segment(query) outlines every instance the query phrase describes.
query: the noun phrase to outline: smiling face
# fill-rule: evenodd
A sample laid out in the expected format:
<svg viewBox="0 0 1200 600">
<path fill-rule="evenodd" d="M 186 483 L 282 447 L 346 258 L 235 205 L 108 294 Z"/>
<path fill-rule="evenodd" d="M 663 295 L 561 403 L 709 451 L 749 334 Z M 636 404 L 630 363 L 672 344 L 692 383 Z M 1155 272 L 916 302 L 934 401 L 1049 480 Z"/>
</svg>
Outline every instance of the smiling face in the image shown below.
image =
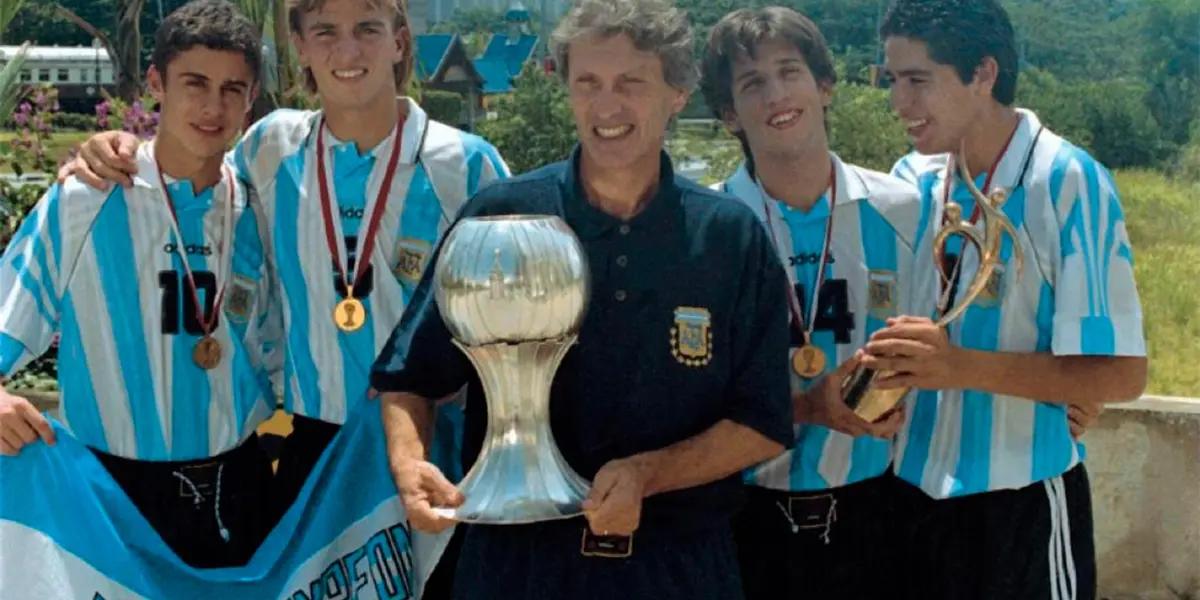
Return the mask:
<svg viewBox="0 0 1200 600">
<path fill-rule="evenodd" d="M 299 20 L 300 33 L 292 35 L 292 39 L 302 65 L 310 70 L 323 106 L 327 110 L 363 109 L 385 101 L 392 102 L 396 93 L 395 65 L 405 60 L 409 48 L 404 30 L 395 26 L 397 18 L 396 12 L 385 4 L 358 0 L 327 0 L 311 11 L 303 14 Z"/>
<path fill-rule="evenodd" d="M 887 73 L 892 80 L 891 99 L 893 108 L 903 122 L 916 149 L 924 155 L 958 151 L 960 142 L 965 136 L 980 110 L 980 106 L 991 101 L 991 86 L 977 76 L 969 83 L 964 83 L 953 66 L 934 62 L 925 42 L 903 37 L 888 37 L 885 43 Z"/>
<path fill-rule="evenodd" d="M 654 52 L 638 50 L 628 36 L 619 34 L 607 37 L 590 35 L 571 42 L 568 51 L 567 77 L 570 101 L 585 159 L 594 165 L 606 169 L 623 169 L 641 165 L 652 164 L 657 167 L 669 120 L 685 107 L 689 93 L 666 83 L 662 59 Z"/>
<path fill-rule="evenodd" d="M 152 66 L 146 76 L 151 93 L 161 106 L 159 136 L 173 138 L 172 151 L 190 153 L 201 160 L 223 155 L 240 130 L 254 98 L 253 71 L 242 53 L 234 51 L 214 50 L 200 45 L 180 52 L 167 64 L 165 74 Z"/>
<path fill-rule="evenodd" d="M 737 57 L 732 70 L 732 110 L 726 114 L 725 121 L 729 129 L 744 134 L 754 154 L 760 158 L 768 155 L 783 158 L 803 156 L 814 150 L 824 151 L 827 146 L 824 112 L 832 100 L 832 84 L 817 82 L 803 55 L 796 47 L 784 40 L 768 40 L 758 46 L 754 57 L 744 55 Z"/>
</svg>

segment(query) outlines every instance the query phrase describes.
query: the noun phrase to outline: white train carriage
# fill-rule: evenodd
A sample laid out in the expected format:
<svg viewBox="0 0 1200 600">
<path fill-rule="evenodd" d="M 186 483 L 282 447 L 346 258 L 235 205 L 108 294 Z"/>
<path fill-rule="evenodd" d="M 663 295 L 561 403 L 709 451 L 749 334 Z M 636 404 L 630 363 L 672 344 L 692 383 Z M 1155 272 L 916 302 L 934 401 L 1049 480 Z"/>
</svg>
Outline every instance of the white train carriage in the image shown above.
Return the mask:
<svg viewBox="0 0 1200 600">
<path fill-rule="evenodd" d="M 103 99 L 101 88 L 111 94 L 114 90 L 115 78 L 113 61 L 104 47 L 86 47 L 30 46 L 26 54 L 26 59 L 20 75 L 20 82 L 31 85 L 49 84 L 57 88 L 62 109 L 69 112 L 92 113 L 95 105 Z M 0 47 L 0 69 L 17 53 L 20 47 L 4 45 Z"/>
</svg>

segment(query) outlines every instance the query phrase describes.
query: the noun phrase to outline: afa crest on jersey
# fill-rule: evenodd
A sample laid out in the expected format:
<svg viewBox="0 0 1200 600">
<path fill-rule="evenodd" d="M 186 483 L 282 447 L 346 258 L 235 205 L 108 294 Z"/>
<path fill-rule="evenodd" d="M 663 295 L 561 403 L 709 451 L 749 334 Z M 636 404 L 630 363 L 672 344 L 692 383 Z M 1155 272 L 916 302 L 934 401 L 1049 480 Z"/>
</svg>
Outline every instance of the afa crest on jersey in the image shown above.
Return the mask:
<svg viewBox="0 0 1200 600">
<path fill-rule="evenodd" d="M 897 277 L 894 271 L 875 270 L 868 273 L 868 307 L 871 315 L 877 319 L 883 320 L 897 315 L 898 311 L 897 292 Z"/>
<path fill-rule="evenodd" d="M 398 241 L 398 258 L 394 270 L 394 274 L 401 282 L 415 286 L 419 283 L 432 250 L 432 245 L 425 240 L 417 238 L 405 238 Z"/>
</svg>

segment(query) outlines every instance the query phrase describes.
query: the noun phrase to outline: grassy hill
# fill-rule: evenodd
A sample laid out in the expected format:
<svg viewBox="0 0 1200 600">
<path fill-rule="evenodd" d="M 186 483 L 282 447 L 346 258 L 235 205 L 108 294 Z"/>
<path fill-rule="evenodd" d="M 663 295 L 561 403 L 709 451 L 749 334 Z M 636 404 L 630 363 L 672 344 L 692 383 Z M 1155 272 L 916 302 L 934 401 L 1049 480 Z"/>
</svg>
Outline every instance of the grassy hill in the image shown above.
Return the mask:
<svg viewBox="0 0 1200 600">
<path fill-rule="evenodd" d="M 1149 392 L 1155 394 L 1200 397 L 1200 182 L 1170 179 L 1157 172 L 1144 170 L 1127 170 L 1114 173 L 1126 214 L 1128 231 L 1134 247 L 1135 271 L 1144 313 L 1150 356 L 1150 377 Z"/>
</svg>

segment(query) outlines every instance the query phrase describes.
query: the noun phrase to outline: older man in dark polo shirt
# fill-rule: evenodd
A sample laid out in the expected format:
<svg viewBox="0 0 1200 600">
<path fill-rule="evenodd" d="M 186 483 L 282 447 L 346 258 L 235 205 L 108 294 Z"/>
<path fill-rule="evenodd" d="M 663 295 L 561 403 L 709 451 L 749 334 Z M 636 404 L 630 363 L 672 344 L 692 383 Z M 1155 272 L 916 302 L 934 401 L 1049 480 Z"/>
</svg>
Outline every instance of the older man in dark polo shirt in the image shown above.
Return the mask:
<svg viewBox="0 0 1200 600">
<path fill-rule="evenodd" d="M 690 31 L 683 13 L 662 0 L 584 0 L 565 17 L 551 40 L 569 91 L 581 144 L 567 161 L 485 188 L 470 201 L 460 216 L 544 214 L 561 216 L 581 239 L 590 267 L 593 294 L 578 342 L 558 369 L 551 391 L 552 431 L 565 458 L 577 472 L 594 481 L 583 518 L 524 525 L 468 525 L 456 572 L 454 596 L 474 600 L 489 598 L 738 598 L 742 594 L 729 523 L 741 500 L 740 470 L 781 452 L 792 438 L 786 355 L 785 276 L 765 232 L 752 213 L 736 201 L 676 177 L 662 146 L 668 121 L 682 109 L 697 78 Z M 372 383 L 381 393 L 392 468 L 413 527 L 433 532 L 452 525 L 431 508 L 461 503 L 462 497 L 426 458 L 432 401 L 469 384 L 464 459 L 474 461 L 486 426 L 486 407 L 479 382 L 465 356 L 453 346 L 433 295 L 432 269 L 427 269 L 406 316 L 376 363 Z M 706 319 L 712 335 L 700 361 L 673 353 L 671 330 L 679 318 Z M 580 543 L 585 533 L 617 538 L 610 557 L 583 554 Z"/>
</svg>

